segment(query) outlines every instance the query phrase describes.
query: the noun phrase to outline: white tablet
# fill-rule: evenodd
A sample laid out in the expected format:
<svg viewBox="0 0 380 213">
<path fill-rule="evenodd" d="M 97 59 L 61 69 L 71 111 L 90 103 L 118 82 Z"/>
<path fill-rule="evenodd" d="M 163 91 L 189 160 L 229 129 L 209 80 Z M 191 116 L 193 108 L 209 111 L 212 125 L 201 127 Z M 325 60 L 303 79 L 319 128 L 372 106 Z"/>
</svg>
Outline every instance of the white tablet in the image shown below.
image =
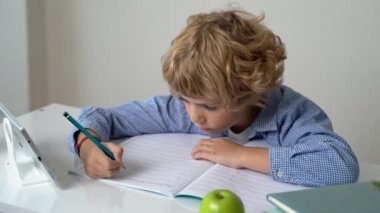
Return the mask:
<svg viewBox="0 0 380 213">
<path fill-rule="evenodd" d="M 11 149 L 17 149 L 21 150 L 23 154 L 33 160 L 31 166 L 37 166 L 38 168 L 44 170 L 42 171 L 56 186 L 60 187 L 56 173 L 54 168 L 50 165 L 48 161 L 42 154 L 39 150 L 26 130 L 22 125 L 20 125 L 16 119 L 8 109 L 0 102 L 0 128 L 6 130 L 11 131 L 13 139 L 13 146 L 18 146 Z M 8 148 L 8 156 L 9 154 L 9 146 Z M 4 130 L 4 136 L 6 133 Z M 20 166 L 19 164 L 15 166 Z"/>
</svg>

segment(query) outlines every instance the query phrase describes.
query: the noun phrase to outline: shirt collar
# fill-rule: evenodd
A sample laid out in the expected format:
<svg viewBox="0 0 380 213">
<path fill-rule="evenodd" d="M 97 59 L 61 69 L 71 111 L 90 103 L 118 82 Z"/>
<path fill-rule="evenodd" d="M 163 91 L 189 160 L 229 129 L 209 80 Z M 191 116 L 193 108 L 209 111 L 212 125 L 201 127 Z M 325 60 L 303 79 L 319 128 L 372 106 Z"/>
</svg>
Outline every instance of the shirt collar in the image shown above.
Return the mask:
<svg viewBox="0 0 380 213">
<path fill-rule="evenodd" d="M 264 108 L 260 111 L 257 117 L 254 122 L 250 125 L 248 133 L 248 138 L 251 139 L 257 136 L 257 133 L 267 132 L 274 131 L 278 130 L 276 119 L 278 112 L 277 112 L 280 100 L 281 100 L 281 95 L 280 88 L 271 93 L 268 97 L 265 104 Z M 223 132 L 215 134 L 213 134 L 209 135 L 213 138 L 218 137 L 224 137 L 228 136 L 228 130 L 224 130 Z"/>
<path fill-rule="evenodd" d="M 280 94 L 279 89 L 274 91 L 267 97 L 266 103 L 264 107 L 259 113 L 257 117 L 253 123 L 251 124 L 249 134 L 249 138 L 253 138 L 254 137 L 259 133 L 264 132 L 275 131 L 278 129 L 276 119 L 278 104 L 279 106 Z"/>
</svg>

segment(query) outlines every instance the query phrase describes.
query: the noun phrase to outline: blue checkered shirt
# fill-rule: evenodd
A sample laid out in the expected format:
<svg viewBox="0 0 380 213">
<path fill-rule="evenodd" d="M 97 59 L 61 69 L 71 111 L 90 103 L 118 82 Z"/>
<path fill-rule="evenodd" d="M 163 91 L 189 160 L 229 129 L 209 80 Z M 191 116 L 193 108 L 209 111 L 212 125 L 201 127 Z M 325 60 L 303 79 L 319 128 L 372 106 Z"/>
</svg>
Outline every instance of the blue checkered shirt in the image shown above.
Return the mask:
<svg viewBox="0 0 380 213">
<path fill-rule="evenodd" d="M 286 86 L 282 86 L 268 96 L 266 104 L 249 128 L 248 133 L 249 140 L 262 139 L 269 145 L 270 171 L 271 177 L 276 181 L 315 187 L 355 182 L 358 178 L 359 168 L 357 160 L 353 152 L 345 140 L 333 132 L 332 125 L 325 112 L 310 100 Z M 100 136 L 102 142 L 124 137 L 155 133 L 186 133 L 208 135 L 195 126 L 191 121 L 184 107 L 182 101 L 172 96 L 157 96 L 142 102 L 130 102 L 118 106 L 107 108 L 87 107 L 83 109 L 78 117 L 78 121 L 86 128 L 94 129 Z M 73 129 L 69 137 L 71 149 L 75 151 L 74 136 L 77 129 Z M 228 130 L 217 134 L 209 135 L 213 137 L 228 137 Z"/>
</svg>

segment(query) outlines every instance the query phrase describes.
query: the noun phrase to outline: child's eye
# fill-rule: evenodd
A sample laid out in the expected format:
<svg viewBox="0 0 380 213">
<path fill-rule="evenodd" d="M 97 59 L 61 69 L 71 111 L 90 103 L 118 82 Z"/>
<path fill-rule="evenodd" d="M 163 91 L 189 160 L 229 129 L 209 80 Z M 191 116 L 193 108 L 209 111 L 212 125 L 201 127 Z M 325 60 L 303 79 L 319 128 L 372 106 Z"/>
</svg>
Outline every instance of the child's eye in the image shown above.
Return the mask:
<svg viewBox="0 0 380 213">
<path fill-rule="evenodd" d="M 217 106 L 213 106 L 203 105 L 204 108 L 210 111 L 214 111 L 218 109 L 218 107 Z"/>
</svg>

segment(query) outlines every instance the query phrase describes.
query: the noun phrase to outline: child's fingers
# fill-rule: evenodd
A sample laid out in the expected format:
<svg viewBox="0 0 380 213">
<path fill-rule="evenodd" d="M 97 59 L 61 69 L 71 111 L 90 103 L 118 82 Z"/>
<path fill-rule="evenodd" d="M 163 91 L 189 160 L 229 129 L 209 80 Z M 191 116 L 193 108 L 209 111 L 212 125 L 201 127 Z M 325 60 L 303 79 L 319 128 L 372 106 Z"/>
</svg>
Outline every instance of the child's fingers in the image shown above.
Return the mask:
<svg viewBox="0 0 380 213">
<path fill-rule="evenodd" d="M 208 160 L 212 161 L 211 157 L 212 155 L 212 153 L 204 150 L 198 150 L 192 153 L 193 160 L 194 159 L 201 159 Z"/>
<path fill-rule="evenodd" d="M 192 157 L 195 159 L 208 159 L 211 154 L 212 154 L 214 149 L 213 148 L 210 144 L 201 142 L 194 146 L 194 147 L 191 153 Z"/>
<path fill-rule="evenodd" d="M 102 160 L 96 158 L 85 164 L 85 168 L 86 174 L 92 178 L 97 179 L 105 177 L 107 177 L 107 175 L 105 171 L 104 166 L 102 162 Z"/>
<path fill-rule="evenodd" d="M 123 149 L 122 147 L 113 143 L 103 143 L 114 155 L 116 161 L 120 162 L 122 161 Z"/>
<path fill-rule="evenodd" d="M 99 170 L 99 176 L 101 176 L 103 178 L 110 178 L 116 175 L 120 170 L 121 166 L 119 164 L 118 166 L 111 168 Z"/>
<path fill-rule="evenodd" d="M 212 152 L 213 148 L 212 142 L 208 141 L 200 141 L 199 143 L 195 145 L 192 151 L 192 155 L 196 153 L 197 152 L 205 151 L 210 152 Z"/>
<path fill-rule="evenodd" d="M 96 157 L 96 162 L 100 169 L 104 171 L 120 168 L 122 164 L 122 162 L 120 161 L 110 159 L 108 156 L 103 153 L 97 158 Z"/>
<path fill-rule="evenodd" d="M 110 177 L 111 174 L 114 174 L 114 172 L 110 173 L 109 171 L 111 170 L 120 169 L 122 163 L 118 161 L 115 161 L 111 159 L 100 149 L 94 149 L 92 153 L 91 152 L 91 156 L 87 161 L 87 168 L 86 173 L 93 177 L 93 176 L 100 177 Z"/>
</svg>

